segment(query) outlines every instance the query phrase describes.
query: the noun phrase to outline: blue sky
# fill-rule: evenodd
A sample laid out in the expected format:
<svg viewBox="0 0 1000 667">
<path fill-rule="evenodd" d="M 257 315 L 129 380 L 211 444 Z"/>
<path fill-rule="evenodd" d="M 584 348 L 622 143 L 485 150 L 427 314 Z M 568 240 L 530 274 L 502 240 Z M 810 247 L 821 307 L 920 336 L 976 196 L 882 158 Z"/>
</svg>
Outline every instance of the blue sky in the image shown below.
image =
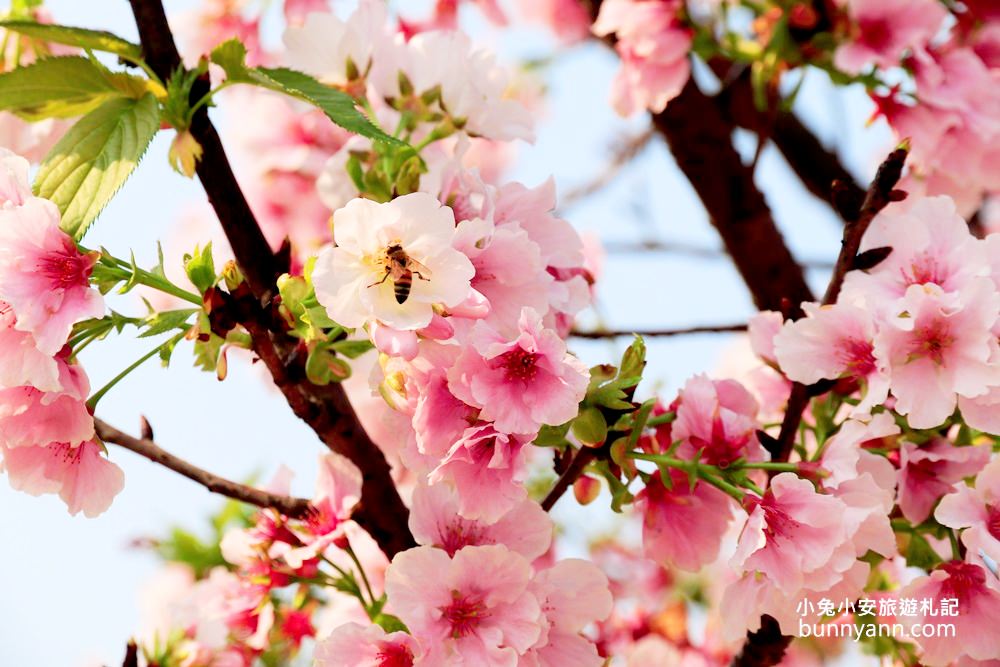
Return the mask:
<svg viewBox="0 0 1000 667">
<path fill-rule="evenodd" d="M 126 472 L 126 488 L 108 512 L 96 520 L 69 517 L 58 498 L 33 498 L 0 485 L 0 544 L 5 545 L 0 562 L 0 665 L 50 667 L 119 662 L 127 639 L 136 628 L 138 588 L 156 569 L 156 558 L 129 545 L 138 538 L 160 535 L 169 523 L 197 526 L 220 502 L 202 488 L 116 447 L 110 453 Z M 297 471 L 296 492 L 309 495 L 320 445 L 309 429 L 292 416 L 280 395 L 244 364 L 234 364 L 225 384 L 191 367 L 188 347 L 181 345 L 167 371 L 154 362 L 140 368 L 101 402 L 98 415 L 122 429 L 137 431 L 140 414 L 149 417 L 161 446 L 219 474 L 238 479 L 285 464 Z M 523 148 L 512 176 L 533 186 L 553 174 L 563 193 L 601 173 L 610 149 L 628 132 L 641 131 L 646 119 L 620 120 L 610 110 L 606 97 L 616 65 L 614 55 L 595 43 L 563 54 L 544 74 L 552 96 L 535 146 Z M 734 270 L 724 259 L 700 259 L 666 254 L 609 255 L 600 289 L 599 308 L 605 323 L 620 328 L 666 327 L 744 321 L 753 307 Z M 652 238 L 715 248 L 719 243 L 692 191 L 660 142 L 655 142 L 605 191 L 568 210 L 568 217 L 580 230 L 597 233 L 607 240 L 630 241 Z M 85 242 L 105 246 L 124 257 L 133 247 L 141 261 L 154 260 L 156 244 L 186 204 L 204 198 L 198 185 L 171 172 L 165 160 L 170 135 L 159 135 L 134 177 L 101 217 Z M 883 128 L 862 128 L 871 106 L 860 91 L 833 91 L 813 72 L 798 99 L 797 110 L 826 139 L 843 147 L 846 162 L 859 177 L 868 178 L 889 138 Z M 829 211 L 801 188 L 775 151 L 768 149 L 758 165 L 758 179 L 794 252 L 801 257 L 833 259 L 839 244 L 839 226 Z M 731 335 L 649 341 L 651 367 L 643 390 L 672 391 L 693 373 L 713 370 Z M 135 38 L 126 2 L 83 3 L 77 0 L 51 0 L 47 3 L 58 22 L 110 30 Z M 89 348 L 83 361 L 96 388 L 156 343 L 126 334 Z M 543 55 L 550 45 L 542 32 L 512 31 L 493 42 L 504 57 Z M 620 344 L 598 341 L 573 346 L 590 363 L 618 358 Z M 166 0 L 169 14 L 197 5 L 191 0 Z M 116 308 L 139 313 L 135 300 L 125 299 Z M 740 147 L 750 156 L 754 138 L 740 136 Z M 826 280 L 821 273 L 809 276 L 816 287 Z M 225 110 L 213 112 L 225 123 Z"/>
</svg>

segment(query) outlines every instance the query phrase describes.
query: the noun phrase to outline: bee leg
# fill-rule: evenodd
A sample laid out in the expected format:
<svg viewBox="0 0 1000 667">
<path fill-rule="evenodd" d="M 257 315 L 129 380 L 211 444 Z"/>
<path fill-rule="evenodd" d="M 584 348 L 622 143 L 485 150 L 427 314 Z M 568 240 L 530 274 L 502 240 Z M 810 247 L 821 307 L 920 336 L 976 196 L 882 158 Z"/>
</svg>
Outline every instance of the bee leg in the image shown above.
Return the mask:
<svg viewBox="0 0 1000 667">
<path fill-rule="evenodd" d="M 387 271 L 383 278 L 379 281 L 374 282 L 367 286 L 369 288 L 375 286 L 380 285 L 386 281 L 389 277 L 391 275 Z"/>
<path fill-rule="evenodd" d="M 412 271 L 413 275 L 420 279 L 420 280 L 429 281 L 430 279 L 424 276 L 420 273 L 417 271 Z"/>
</svg>

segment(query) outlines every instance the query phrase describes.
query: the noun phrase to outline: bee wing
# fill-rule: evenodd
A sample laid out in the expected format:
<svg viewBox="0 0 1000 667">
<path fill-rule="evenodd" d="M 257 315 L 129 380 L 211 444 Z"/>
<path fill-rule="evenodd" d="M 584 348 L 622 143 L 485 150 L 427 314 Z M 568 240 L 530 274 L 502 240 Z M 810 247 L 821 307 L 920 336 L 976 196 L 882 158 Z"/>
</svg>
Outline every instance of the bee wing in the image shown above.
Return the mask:
<svg viewBox="0 0 1000 667">
<path fill-rule="evenodd" d="M 431 275 L 430 270 L 424 265 L 415 259 L 409 258 L 408 263 L 408 267 L 412 272 L 420 274 L 421 278 L 428 279 Z"/>
</svg>

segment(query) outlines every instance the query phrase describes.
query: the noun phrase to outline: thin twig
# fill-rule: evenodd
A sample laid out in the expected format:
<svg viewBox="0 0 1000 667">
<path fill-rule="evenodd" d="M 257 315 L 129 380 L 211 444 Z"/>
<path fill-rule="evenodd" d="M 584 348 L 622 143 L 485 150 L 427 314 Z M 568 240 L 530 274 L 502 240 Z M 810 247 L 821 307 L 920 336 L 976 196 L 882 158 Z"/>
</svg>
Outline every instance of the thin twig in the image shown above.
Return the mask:
<svg viewBox="0 0 1000 667">
<path fill-rule="evenodd" d="M 553 486 L 541 503 L 543 509 L 548 512 L 576 480 L 590 462 L 597 458 L 595 449 L 588 447 L 582 447 L 574 456 L 572 461 Z"/>
<path fill-rule="evenodd" d="M 601 339 L 627 337 L 637 335 L 645 338 L 666 337 L 712 333 L 732 333 L 745 332 L 748 324 L 742 323 L 726 325 L 705 325 L 671 329 L 641 329 L 627 330 L 629 329 L 584 331 L 575 330 L 570 333 L 571 337 L 582 339 Z"/>
<path fill-rule="evenodd" d="M 664 253 L 681 255 L 705 259 L 730 259 L 723 249 L 672 241 L 645 240 L 633 242 L 608 240 L 602 242 L 602 249 L 610 255 L 621 254 Z M 834 261 L 822 259 L 802 259 L 798 261 L 804 268 L 820 270 L 831 270 L 834 266 Z"/>
<path fill-rule="evenodd" d="M 623 169 L 637 157 L 656 135 L 655 129 L 651 127 L 634 136 L 627 137 L 621 141 L 619 146 L 613 152 L 610 160 L 602 172 L 589 182 L 570 190 L 560 198 L 559 209 L 567 209 L 579 203 L 583 200 L 603 189 L 617 178 Z"/>
<path fill-rule="evenodd" d="M 151 440 L 136 438 L 125 433 L 99 419 L 95 419 L 96 432 L 102 441 L 112 443 L 134 452 L 179 474 L 203 486 L 212 492 L 263 508 L 272 508 L 287 516 L 300 518 L 308 514 L 310 505 L 308 500 L 271 493 L 222 478 L 190 463 L 164 450 Z"/>
<path fill-rule="evenodd" d="M 822 302 L 826 306 L 836 303 L 847 274 L 855 265 L 862 239 L 873 219 L 890 203 L 904 196 L 893 189 L 900 179 L 909 148 L 905 144 L 892 152 L 881 164 L 867 192 L 859 210 L 842 210 L 845 223 L 841 250 Z M 809 399 L 816 394 L 812 387 L 794 382 L 789 398 L 779 434 L 773 446 L 772 459 L 786 462 L 790 457 L 803 412 L 808 405 Z"/>
</svg>

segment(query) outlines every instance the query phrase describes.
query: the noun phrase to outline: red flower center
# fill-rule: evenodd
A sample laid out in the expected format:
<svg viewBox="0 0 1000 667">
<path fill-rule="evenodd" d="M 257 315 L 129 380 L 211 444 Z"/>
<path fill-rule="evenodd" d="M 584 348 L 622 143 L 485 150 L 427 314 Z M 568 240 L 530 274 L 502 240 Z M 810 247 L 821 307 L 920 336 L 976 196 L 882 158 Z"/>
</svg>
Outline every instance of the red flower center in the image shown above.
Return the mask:
<svg viewBox="0 0 1000 667">
<path fill-rule="evenodd" d="M 443 618 L 449 623 L 451 630 L 451 636 L 456 639 L 472 634 L 478 625 L 486 616 L 486 605 L 482 600 L 462 596 L 459 591 L 452 591 L 453 601 L 449 606 L 441 609 Z"/>
<path fill-rule="evenodd" d="M 988 532 L 996 539 L 1000 540 L 1000 504 L 989 507 L 989 512 L 986 524 Z"/>
<path fill-rule="evenodd" d="M 507 380 L 531 381 L 537 373 L 537 368 L 536 363 L 539 355 L 525 350 L 523 348 L 517 347 L 501 356 L 501 364 L 505 368 Z"/>
<path fill-rule="evenodd" d="M 88 285 L 90 273 L 94 263 L 94 258 L 89 255 L 81 255 L 68 239 L 66 243 L 61 250 L 48 253 L 41 258 L 37 267 L 38 271 L 51 281 L 53 289 L 67 289 L 73 287 L 84 287 Z"/>
<path fill-rule="evenodd" d="M 376 657 L 378 667 L 410 667 L 414 664 L 412 651 L 406 646 L 401 644 L 387 643 L 381 647 Z"/>
</svg>

